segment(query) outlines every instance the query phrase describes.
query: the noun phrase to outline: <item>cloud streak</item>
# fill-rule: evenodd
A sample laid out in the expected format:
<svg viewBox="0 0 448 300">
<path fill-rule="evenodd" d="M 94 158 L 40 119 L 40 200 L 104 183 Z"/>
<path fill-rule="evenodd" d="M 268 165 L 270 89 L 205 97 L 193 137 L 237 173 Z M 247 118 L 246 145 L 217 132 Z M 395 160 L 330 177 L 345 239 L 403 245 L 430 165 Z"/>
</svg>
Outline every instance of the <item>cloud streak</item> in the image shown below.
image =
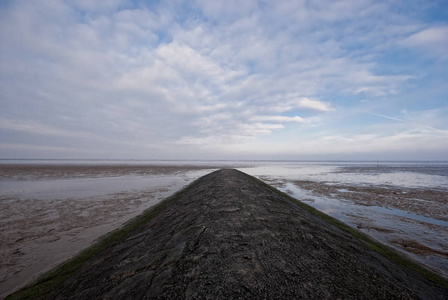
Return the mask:
<svg viewBox="0 0 448 300">
<path fill-rule="evenodd" d="M 411 121 L 407 121 L 402 119 L 392 117 L 378 114 L 373 114 L 376 116 L 390 120 L 391 120 L 403 123 L 409 124 L 415 127 L 418 127 L 428 129 L 432 131 L 440 133 L 446 135 L 448 135 L 448 130 L 443 130 L 429 126 L 428 126 Z"/>
</svg>

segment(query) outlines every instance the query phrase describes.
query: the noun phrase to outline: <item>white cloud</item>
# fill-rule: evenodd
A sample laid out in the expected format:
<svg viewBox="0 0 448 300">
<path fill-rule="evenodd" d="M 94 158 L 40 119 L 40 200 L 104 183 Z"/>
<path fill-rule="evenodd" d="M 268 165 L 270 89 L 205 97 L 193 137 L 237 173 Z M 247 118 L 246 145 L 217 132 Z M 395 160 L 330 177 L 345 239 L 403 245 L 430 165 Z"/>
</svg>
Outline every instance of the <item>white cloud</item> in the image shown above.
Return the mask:
<svg viewBox="0 0 448 300">
<path fill-rule="evenodd" d="M 75 153 L 80 152 L 87 152 L 91 154 L 92 152 L 91 150 L 87 151 L 83 148 L 79 148 L 75 149 L 72 147 L 65 147 L 45 146 L 33 145 L 23 144 L 1 143 L 0 144 L 0 149 L 9 151 L 24 152 L 28 152 L 35 153 L 37 152 L 46 153 L 50 152 L 53 156 L 56 152 L 68 153 L 67 152 Z"/>
<path fill-rule="evenodd" d="M 79 132 L 75 132 L 66 130 L 62 130 L 54 127 L 32 122 L 20 122 L 13 120 L 4 119 L 0 119 L 0 129 L 7 130 L 26 132 L 26 133 L 42 135 L 47 136 L 61 136 L 78 137 L 85 136 L 85 133 Z"/>
<path fill-rule="evenodd" d="M 85 11 L 98 13 L 99 12 L 111 12 L 115 10 L 121 6 L 125 5 L 126 1 L 122 0 L 115 0 L 101 1 L 79 0 L 71 0 L 70 3 L 72 5 L 78 9 Z"/>
<path fill-rule="evenodd" d="M 258 1 L 254 0 L 239 1 L 237 0 L 218 0 L 212 1 L 202 0 L 198 0 L 197 3 L 201 8 L 205 15 L 214 19 L 223 20 L 234 20 L 242 16 L 249 14 L 255 10 L 258 6 Z"/>
<path fill-rule="evenodd" d="M 278 98 L 273 101 L 274 103 L 269 109 L 270 111 L 283 113 L 289 111 L 299 109 L 310 110 L 318 112 L 329 112 L 335 110 L 329 102 L 320 101 L 316 99 L 312 99 L 305 97 L 299 97 L 293 93 L 289 95 L 284 95 L 284 98 Z"/>
<path fill-rule="evenodd" d="M 259 115 L 261 116 L 256 116 L 252 118 L 252 120 L 257 121 L 262 121 L 277 122 L 281 123 L 286 122 L 294 122 L 301 123 L 305 121 L 304 119 L 298 116 L 288 117 L 290 116 L 263 116 Z"/>
<path fill-rule="evenodd" d="M 448 41 L 448 26 L 444 26 L 442 27 L 436 27 L 425 29 L 416 33 L 415 33 L 404 40 L 403 43 L 410 45 L 427 46 L 432 44 L 445 43 Z"/>
<path fill-rule="evenodd" d="M 301 98 L 297 100 L 297 107 L 302 108 L 306 108 L 325 112 L 333 110 L 333 109 L 329 103 L 323 102 L 318 100 L 314 100 L 307 98 Z"/>
<path fill-rule="evenodd" d="M 428 53 L 435 55 L 440 58 L 447 59 L 448 57 L 447 48 L 448 50 L 448 26 L 439 26 L 427 28 L 417 32 L 402 40 L 401 44 L 408 47 L 423 49 Z"/>
</svg>

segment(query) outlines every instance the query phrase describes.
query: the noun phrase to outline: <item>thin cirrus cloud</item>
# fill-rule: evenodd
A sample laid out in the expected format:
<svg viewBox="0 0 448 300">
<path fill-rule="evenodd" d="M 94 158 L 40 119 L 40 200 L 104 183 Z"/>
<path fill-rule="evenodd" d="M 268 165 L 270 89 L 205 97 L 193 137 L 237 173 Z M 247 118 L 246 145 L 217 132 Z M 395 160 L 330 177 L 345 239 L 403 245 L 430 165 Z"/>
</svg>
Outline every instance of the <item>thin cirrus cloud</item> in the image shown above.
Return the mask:
<svg viewBox="0 0 448 300">
<path fill-rule="evenodd" d="M 370 0 L 308 1 L 157 1 L 149 3 L 123 0 L 107 1 L 18 0 L 5 2 L 0 7 L 0 158 L 214 158 L 345 158 L 357 153 L 364 158 L 376 157 L 378 151 L 391 158 L 410 148 L 423 150 L 414 159 L 429 157 L 432 152 L 445 159 L 441 147 L 446 147 L 446 99 L 448 92 L 442 79 L 446 74 L 447 23 L 437 15 L 446 5 L 439 1 L 376 1 Z M 411 114 L 420 122 L 397 123 L 398 119 L 406 119 Z M 381 127 L 381 136 L 368 132 Z M 436 147 L 422 147 L 422 139 Z"/>
<path fill-rule="evenodd" d="M 448 59 L 447 51 L 444 50 L 448 48 L 448 26 L 436 26 L 424 29 L 413 34 L 407 38 L 402 41 L 403 45 L 410 47 L 422 49 L 428 53 L 432 53 L 435 57 L 444 59 Z"/>
<path fill-rule="evenodd" d="M 304 119 L 300 117 L 296 116 L 291 117 L 285 116 L 255 116 L 253 119 L 253 120 L 258 121 L 269 121 L 282 123 L 283 122 L 296 122 L 300 123 L 304 122 Z"/>
</svg>

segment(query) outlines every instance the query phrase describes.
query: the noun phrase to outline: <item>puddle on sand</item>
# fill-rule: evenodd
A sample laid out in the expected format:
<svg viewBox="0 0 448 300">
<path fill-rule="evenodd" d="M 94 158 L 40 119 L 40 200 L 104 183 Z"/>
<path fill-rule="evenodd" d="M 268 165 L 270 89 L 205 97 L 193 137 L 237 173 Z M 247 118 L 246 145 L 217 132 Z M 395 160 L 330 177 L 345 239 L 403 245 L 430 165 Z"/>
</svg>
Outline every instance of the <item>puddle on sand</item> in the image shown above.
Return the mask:
<svg viewBox="0 0 448 300">
<path fill-rule="evenodd" d="M 169 176 L 118 176 L 116 177 L 92 178 L 74 178 L 50 180 L 10 181 L 6 181 L 0 182 L 1 194 L 5 197 L 13 197 L 27 199 L 31 198 L 45 200 L 62 199 L 66 198 L 75 199 L 87 198 L 107 194 L 117 193 L 121 191 L 138 190 L 143 190 L 163 186 L 168 186 L 177 182 L 179 180 Z"/>
<path fill-rule="evenodd" d="M 281 190 L 302 201 L 306 202 L 310 205 L 342 221 L 403 252 L 432 269 L 448 278 L 448 222 L 446 221 L 427 217 L 397 209 L 378 206 L 372 206 L 358 205 L 352 201 L 341 198 L 337 198 L 331 194 L 331 198 L 321 195 L 317 195 L 310 191 L 302 189 L 291 182 L 287 182 L 277 187 Z M 409 247 L 409 240 L 426 251 L 416 251 L 417 246 Z"/>
</svg>

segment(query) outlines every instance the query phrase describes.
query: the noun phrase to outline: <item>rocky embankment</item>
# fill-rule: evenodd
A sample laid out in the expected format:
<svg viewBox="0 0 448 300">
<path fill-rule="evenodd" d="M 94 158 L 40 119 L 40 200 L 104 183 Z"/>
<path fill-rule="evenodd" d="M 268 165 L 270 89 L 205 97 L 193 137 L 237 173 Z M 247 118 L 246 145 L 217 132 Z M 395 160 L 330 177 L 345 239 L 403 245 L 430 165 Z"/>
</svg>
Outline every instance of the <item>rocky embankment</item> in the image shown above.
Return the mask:
<svg viewBox="0 0 448 300">
<path fill-rule="evenodd" d="M 338 299 L 448 299 L 448 290 L 433 283 L 407 266 L 391 261 L 375 250 L 378 246 L 359 234 L 291 199 L 250 176 L 235 170 L 220 170 L 204 176 L 179 193 L 167 200 L 157 214 L 131 233 L 101 250 L 72 276 L 45 297 L 55 299 Z"/>
</svg>

